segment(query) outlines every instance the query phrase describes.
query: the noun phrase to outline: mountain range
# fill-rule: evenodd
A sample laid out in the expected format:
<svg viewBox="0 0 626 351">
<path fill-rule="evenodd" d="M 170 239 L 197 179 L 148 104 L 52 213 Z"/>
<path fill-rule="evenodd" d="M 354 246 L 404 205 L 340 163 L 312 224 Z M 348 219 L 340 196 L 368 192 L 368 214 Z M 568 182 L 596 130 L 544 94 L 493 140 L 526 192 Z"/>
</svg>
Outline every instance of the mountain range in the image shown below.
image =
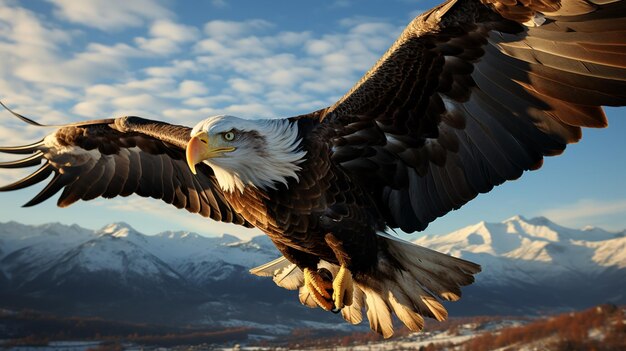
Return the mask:
<svg viewBox="0 0 626 351">
<path fill-rule="evenodd" d="M 176 325 L 203 325 L 271 327 L 273 332 L 298 327 L 313 327 L 341 321 L 338 316 L 300 306 L 296 293 L 276 287 L 270 279 L 251 276 L 248 269 L 280 256 L 267 236 L 244 240 L 226 234 L 220 237 L 205 237 L 194 233 L 170 231 L 148 236 L 123 223 L 114 223 L 95 231 L 73 225 L 69 226 L 56 223 L 34 226 L 10 222 L 0 224 L 0 309 L 32 309 L 63 315 L 95 316 L 108 319 Z M 570 229 L 542 217 L 530 219 L 516 216 L 499 223 L 478 223 L 445 235 L 422 236 L 414 243 L 479 263 L 484 267 L 472 286 L 465 287 L 462 301 L 446 304 L 452 315 L 528 315 L 583 308 L 606 302 L 626 305 L 626 231 L 615 233 L 596 228 Z"/>
</svg>

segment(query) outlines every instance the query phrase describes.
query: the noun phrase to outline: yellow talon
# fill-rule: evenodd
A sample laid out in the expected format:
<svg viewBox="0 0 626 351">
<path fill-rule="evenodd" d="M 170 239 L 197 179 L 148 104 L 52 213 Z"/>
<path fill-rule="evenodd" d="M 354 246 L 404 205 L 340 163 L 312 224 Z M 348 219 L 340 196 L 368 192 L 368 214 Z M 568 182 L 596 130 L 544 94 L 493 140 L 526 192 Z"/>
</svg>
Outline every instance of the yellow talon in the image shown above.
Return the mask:
<svg viewBox="0 0 626 351">
<path fill-rule="evenodd" d="M 332 284 L 333 289 L 333 293 L 332 300 L 333 300 L 335 309 L 339 310 L 346 306 L 352 305 L 353 299 L 353 281 L 351 272 L 342 264 Z"/>
<path fill-rule="evenodd" d="M 333 309 L 333 304 L 331 300 L 330 301 L 331 296 L 328 291 L 328 290 L 332 288 L 333 286 L 331 282 L 322 278 L 318 272 L 305 267 L 304 272 L 304 284 L 311 294 L 313 298 L 318 305 L 325 310 L 329 311 Z"/>
</svg>

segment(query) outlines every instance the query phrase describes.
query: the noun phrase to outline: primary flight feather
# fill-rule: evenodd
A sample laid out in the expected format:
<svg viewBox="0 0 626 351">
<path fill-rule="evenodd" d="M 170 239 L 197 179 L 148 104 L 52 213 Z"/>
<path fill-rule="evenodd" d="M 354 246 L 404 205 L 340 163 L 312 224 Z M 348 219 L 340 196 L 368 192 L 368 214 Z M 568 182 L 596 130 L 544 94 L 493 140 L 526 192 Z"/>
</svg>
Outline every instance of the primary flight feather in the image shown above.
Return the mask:
<svg viewBox="0 0 626 351">
<path fill-rule="evenodd" d="M 544 156 L 560 154 L 568 144 L 581 139 L 581 127 L 605 127 L 607 122 L 601 105 L 619 106 L 626 105 L 626 6 L 622 0 L 450 0 L 414 19 L 373 68 L 337 103 L 309 114 L 285 119 L 245 120 L 230 116 L 213 116 L 190 128 L 134 117 L 95 120 L 63 126 L 40 141 L 26 146 L 1 147 L 0 152 L 29 155 L 25 159 L 0 164 L 2 168 L 40 167 L 32 175 L 0 189 L 4 191 L 22 189 L 54 176 L 42 191 L 25 205 L 34 206 L 61 191 L 57 205 L 64 207 L 80 200 L 136 194 L 158 199 L 212 219 L 262 229 L 284 256 L 251 271 L 257 275 L 272 276 L 278 286 L 299 290 L 300 301 L 307 306 L 338 310 L 349 323 L 360 323 L 364 310 L 372 329 L 389 338 L 393 333 L 392 312 L 411 330 L 421 330 L 424 316 L 444 320 L 448 315 L 440 300 L 457 301 L 461 296 L 460 286 L 471 284 L 480 266 L 406 242 L 385 233 L 390 227 L 409 232 L 423 230 L 430 222 L 505 181 L 519 178 L 525 170 L 540 168 Z M 39 124 L 14 112 L 27 123 Z"/>
</svg>

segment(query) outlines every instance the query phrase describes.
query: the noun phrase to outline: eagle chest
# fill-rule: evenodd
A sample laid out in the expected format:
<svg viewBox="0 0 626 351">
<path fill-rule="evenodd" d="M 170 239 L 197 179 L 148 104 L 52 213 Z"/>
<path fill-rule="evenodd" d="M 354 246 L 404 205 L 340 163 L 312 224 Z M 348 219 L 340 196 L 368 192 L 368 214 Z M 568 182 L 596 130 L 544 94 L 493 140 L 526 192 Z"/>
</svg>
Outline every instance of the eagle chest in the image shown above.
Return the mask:
<svg viewBox="0 0 626 351">
<path fill-rule="evenodd" d="M 232 192 L 224 195 L 236 211 L 242 215 L 246 220 L 267 234 L 274 241 L 299 249 L 307 249 L 311 242 L 319 242 L 312 237 L 325 234 L 319 224 L 319 218 L 334 204 L 337 191 L 334 184 L 335 177 L 330 170 L 329 165 L 324 162 L 324 158 L 314 157 L 300 165 L 302 169 L 299 173 L 299 179 L 289 179 L 287 185 L 279 184 L 276 189 L 266 191 L 252 187 L 246 187 L 243 192 Z"/>
</svg>

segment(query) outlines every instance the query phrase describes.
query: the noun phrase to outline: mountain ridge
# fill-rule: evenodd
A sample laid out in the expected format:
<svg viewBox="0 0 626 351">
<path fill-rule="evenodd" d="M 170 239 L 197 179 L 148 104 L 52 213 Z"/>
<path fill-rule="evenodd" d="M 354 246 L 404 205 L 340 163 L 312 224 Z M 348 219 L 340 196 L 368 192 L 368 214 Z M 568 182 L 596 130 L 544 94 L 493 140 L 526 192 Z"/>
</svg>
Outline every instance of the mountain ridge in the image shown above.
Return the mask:
<svg viewBox="0 0 626 351">
<path fill-rule="evenodd" d="M 279 254 L 268 237 L 260 235 L 246 241 L 228 234 L 217 237 L 207 237 L 188 231 L 166 231 L 153 235 L 145 235 L 126 223 L 116 222 L 95 230 L 57 223 L 32 226 L 9 222 L 0 224 L 0 308 L 31 308 L 141 322 L 145 320 L 187 324 L 278 323 L 296 325 L 301 320 L 332 322 L 340 319 L 318 310 L 310 310 L 299 305 L 296 293 L 276 287 L 271 279 L 250 276 L 248 269 L 275 259 Z M 598 228 L 570 229 L 557 224 L 544 217 L 530 218 L 515 216 L 498 223 L 479 222 L 444 235 L 425 235 L 413 241 L 418 244 L 476 262 L 483 266 L 483 272 L 477 276 L 476 283 L 464 289 L 461 302 L 446 305 L 453 315 L 500 314 L 535 314 L 550 310 L 558 311 L 586 307 L 603 302 L 626 303 L 626 292 L 619 282 L 626 281 L 626 232 L 611 232 Z"/>
</svg>

